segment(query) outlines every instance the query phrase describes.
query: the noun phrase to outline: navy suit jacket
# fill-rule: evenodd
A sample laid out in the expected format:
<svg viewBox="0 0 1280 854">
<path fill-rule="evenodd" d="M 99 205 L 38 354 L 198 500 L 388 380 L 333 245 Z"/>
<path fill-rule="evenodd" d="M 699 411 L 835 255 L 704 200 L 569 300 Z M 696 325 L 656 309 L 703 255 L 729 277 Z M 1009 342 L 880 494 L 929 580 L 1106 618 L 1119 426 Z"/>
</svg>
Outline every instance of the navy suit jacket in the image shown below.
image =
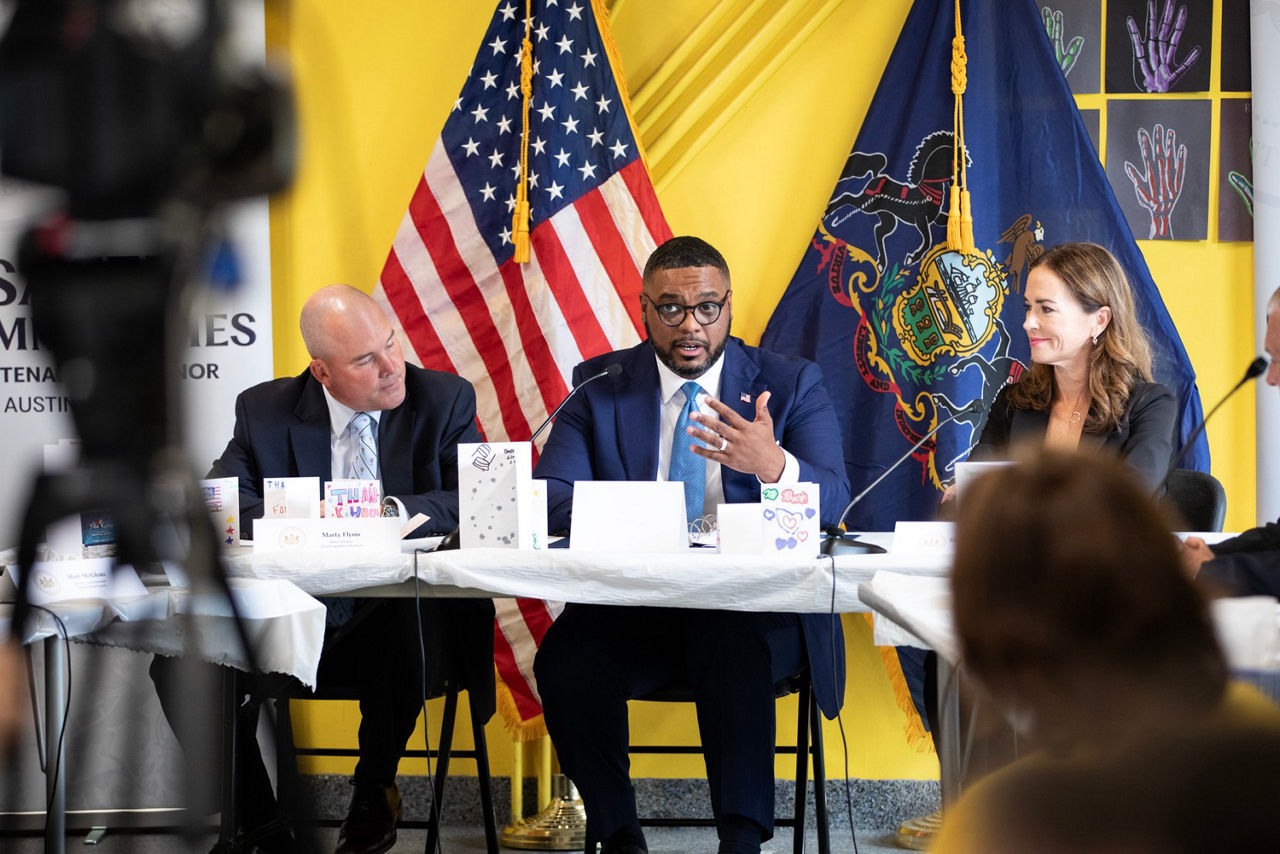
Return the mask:
<svg viewBox="0 0 1280 854">
<path fill-rule="evenodd" d="M 578 480 L 652 480 L 657 477 L 660 385 L 654 350 L 646 340 L 634 347 L 590 359 L 574 369 L 574 385 L 616 362 L 623 369 L 617 377 L 600 379 L 583 388 L 559 413 L 536 467 L 535 477 L 547 479 L 549 531 L 569 529 L 573 483 Z M 757 396 L 770 390 L 769 409 L 777 439 L 799 462 L 799 480 L 819 483 L 822 521 L 834 525 L 850 496 L 842 451 L 843 445 L 836 413 L 823 386 L 821 370 L 812 362 L 747 346 L 731 336 L 724 352 L 719 399 L 748 420 L 754 420 Z M 845 673 L 843 637 L 838 616 L 823 614 L 801 615 L 815 693 L 824 714 L 833 718 L 842 703 Z M 727 503 L 748 503 L 760 500 L 760 483 L 754 475 L 722 467 L 722 482 Z"/>
<path fill-rule="evenodd" d="M 457 444 L 482 441 L 475 422 L 475 395 L 470 383 L 459 377 L 406 364 L 406 397 L 399 407 L 381 412 L 378 429 L 378 447 L 383 493 L 400 499 L 410 515 L 421 512 L 431 519 L 412 534 L 419 536 L 451 532 L 458 523 Z M 332 479 L 329 412 L 321 384 L 306 370 L 299 376 L 268 381 L 247 389 L 236 398 L 234 435 L 219 459 L 214 462 L 208 477 L 238 477 L 242 528 L 251 536 L 253 520 L 263 515 L 263 477 L 317 476 L 322 484 Z"/>
</svg>

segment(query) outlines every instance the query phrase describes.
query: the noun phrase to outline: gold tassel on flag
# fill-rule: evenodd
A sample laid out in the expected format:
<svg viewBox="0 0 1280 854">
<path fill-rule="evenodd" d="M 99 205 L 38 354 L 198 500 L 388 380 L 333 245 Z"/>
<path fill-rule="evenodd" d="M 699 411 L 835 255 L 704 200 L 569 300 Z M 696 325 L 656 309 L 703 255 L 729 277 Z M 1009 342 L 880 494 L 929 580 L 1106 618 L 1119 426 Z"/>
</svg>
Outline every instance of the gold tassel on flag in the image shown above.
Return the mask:
<svg viewBox="0 0 1280 854">
<path fill-rule="evenodd" d="M 532 13 L 531 6 L 532 0 L 526 0 L 525 33 L 521 47 L 522 137 L 520 151 L 520 173 L 516 185 L 516 196 L 512 226 L 512 236 L 514 247 L 513 261 L 523 264 L 529 262 L 529 233 L 530 207 L 528 199 L 528 155 L 532 93 L 533 66 L 531 33 Z"/>
<path fill-rule="evenodd" d="M 949 249 L 966 255 L 975 252 L 970 195 L 967 186 L 966 148 L 964 134 L 963 95 L 967 86 L 967 59 L 961 21 L 960 0 L 955 0 L 955 20 L 956 34 L 952 42 L 951 87 L 955 97 L 953 147 L 953 181 L 950 193 L 950 205 L 947 223 L 947 244 Z"/>
</svg>

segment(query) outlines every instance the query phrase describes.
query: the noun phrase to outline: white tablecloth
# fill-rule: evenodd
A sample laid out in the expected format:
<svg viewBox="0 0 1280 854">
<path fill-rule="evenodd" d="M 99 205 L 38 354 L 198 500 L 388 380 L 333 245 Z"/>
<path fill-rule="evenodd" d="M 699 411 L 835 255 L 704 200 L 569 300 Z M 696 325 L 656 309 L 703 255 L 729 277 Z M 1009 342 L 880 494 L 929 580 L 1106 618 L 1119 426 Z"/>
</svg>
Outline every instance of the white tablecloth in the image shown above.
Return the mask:
<svg viewBox="0 0 1280 854">
<path fill-rule="evenodd" d="M 415 556 L 422 595 L 485 595 L 527 597 L 569 602 L 810 613 L 864 611 L 869 609 L 858 597 L 858 583 L 883 570 L 909 575 L 937 576 L 946 574 L 950 558 L 945 555 L 862 555 L 831 558 L 780 555 L 758 556 L 722 555 L 698 548 L 676 555 L 597 553 L 560 549 L 529 551 L 485 548 L 439 552 L 420 552 Z M 413 595 L 414 553 L 372 559 L 347 550 L 257 553 L 245 547 L 228 557 L 229 572 L 236 576 L 288 579 L 312 595 L 329 595 L 352 591 L 382 595 Z M 892 541 L 892 534 L 874 534 L 865 538 L 885 544 Z"/>
<path fill-rule="evenodd" d="M 152 588 L 145 596 L 124 600 L 78 600 L 61 602 L 48 606 L 61 620 L 70 639 L 166 655 L 195 652 L 201 659 L 248 670 L 248 659 L 235 628 L 230 605 L 222 595 L 196 595 L 185 589 L 167 587 Z M 322 604 L 285 580 L 229 579 L 229 584 L 261 671 L 289 674 L 313 688 L 324 636 L 325 610 Z M 34 610 L 24 644 L 63 633 L 54 617 L 44 610 Z M 0 606 L 0 638 L 9 636 L 13 605 Z"/>
</svg>

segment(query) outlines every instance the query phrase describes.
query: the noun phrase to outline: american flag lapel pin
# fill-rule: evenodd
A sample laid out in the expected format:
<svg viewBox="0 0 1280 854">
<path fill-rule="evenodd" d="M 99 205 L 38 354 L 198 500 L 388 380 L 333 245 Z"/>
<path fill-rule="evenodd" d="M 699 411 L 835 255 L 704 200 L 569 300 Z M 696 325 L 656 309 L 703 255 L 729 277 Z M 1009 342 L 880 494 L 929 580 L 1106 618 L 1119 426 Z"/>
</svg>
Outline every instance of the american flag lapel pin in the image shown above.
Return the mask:
<svg viewBox="0 0 1280 854">
<path fill-rule="evenodd" d="M 751 394 L 746 392 L 740 392 L 740 401 L 744 403 L 750 403 L 752 399 Z"/>
</svg>

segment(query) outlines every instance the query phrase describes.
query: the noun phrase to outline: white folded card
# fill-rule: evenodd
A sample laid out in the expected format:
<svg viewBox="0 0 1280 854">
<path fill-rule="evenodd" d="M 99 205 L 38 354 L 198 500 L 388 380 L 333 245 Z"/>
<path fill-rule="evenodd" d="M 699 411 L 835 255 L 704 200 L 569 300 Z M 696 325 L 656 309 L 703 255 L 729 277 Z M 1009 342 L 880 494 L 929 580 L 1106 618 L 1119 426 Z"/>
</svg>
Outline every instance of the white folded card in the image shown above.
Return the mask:
<svg viewBox="0 0 1280 854">
<path fill-rule="evenodd" d="M 261 519 L 254 524 L 254 553 L 265 553 L 296 550 L 329 549 L 363 549 L 375 555 L 398 555 L 400 551 L 400 519 L 393 517 L 377 518 L 331 519 Z"/>
<path fill-rule="evenodd" d="M 234 477 L 206 479 L 200 481 L 201 492 L 212 519 L 220 541 L 227 547 L 238 545 L 240 536 L 238 478 Z"/>
<path fill-rule="evenodd" d="M 999 468 L 1010 465 L 1011 461 L 964 461 L 955 463 L 955 470 L 956 476 L 955 480 L 956 492 L 955 498 L 958 499 L 962 496 L 968 485 L 983 474 Z"/>
<path fill-rule="evenodd" d="M 820 548 L 819 484 L 809 482 L 797 482 L 789 484 L 771 484 L 761 487 L 761 500 L 764 531 L 764 549 L 769 552 L 817 554 Z"/>
<path fill-rule="evenodd" d="M 687 551 L 689 539 L 684 503 L 684 484 L 680 482 L 630 481 L 579 481 L 574 484 L 570 549 L 576 551 L 650 553 L 672 553 Z"/>
<path fill-rule="evenodd" d="M 536 485 L 532 479 L 532 445 L 528 442 L 496 443 L 462 443 L 458 445 L 460 544 L 463 549 L 482 547 L 524 549 L 544 548 L 546 541 L 545 483 Z"/>
<path fill-rule="evenodd" d="M 717 509 L 717 528 L 719 553 L 729 555 L 758 555 L 764 552 L 764 524 L 762 505 L 758 503 L 720 504 Z"/>
<path fill-rule="evenodd" d="M 264 478 L 263 483 L 264 506 L 263 518 L 282 518 L 299 519 L 320 517 L 320 479 L 316 477 L 288 477 L 284 478 Z"/>
<path fill-rule="evenodd" d="M 895 528 L 892 549 L 893 554 L 950 554 L 954 548 L 954 524 L 950 522 L 897 522 Z"/>
<path fill-rule="evenodd" d="M 34 604 L 43 605 L 61 601 L 86 599 L 121 600 L 138 598 L 146 595 L 146 590 L 134 568 L 129 565 L 114 566 L 113 558 L 87 558 L 83 559 L 38 562 L 34 565 L 28 591 L 29 601 Z M 13 576 L 14 585 L 20 585 L 20 578 L 16 566 L 9 566 L 9 571 Z"/>
</svg>

